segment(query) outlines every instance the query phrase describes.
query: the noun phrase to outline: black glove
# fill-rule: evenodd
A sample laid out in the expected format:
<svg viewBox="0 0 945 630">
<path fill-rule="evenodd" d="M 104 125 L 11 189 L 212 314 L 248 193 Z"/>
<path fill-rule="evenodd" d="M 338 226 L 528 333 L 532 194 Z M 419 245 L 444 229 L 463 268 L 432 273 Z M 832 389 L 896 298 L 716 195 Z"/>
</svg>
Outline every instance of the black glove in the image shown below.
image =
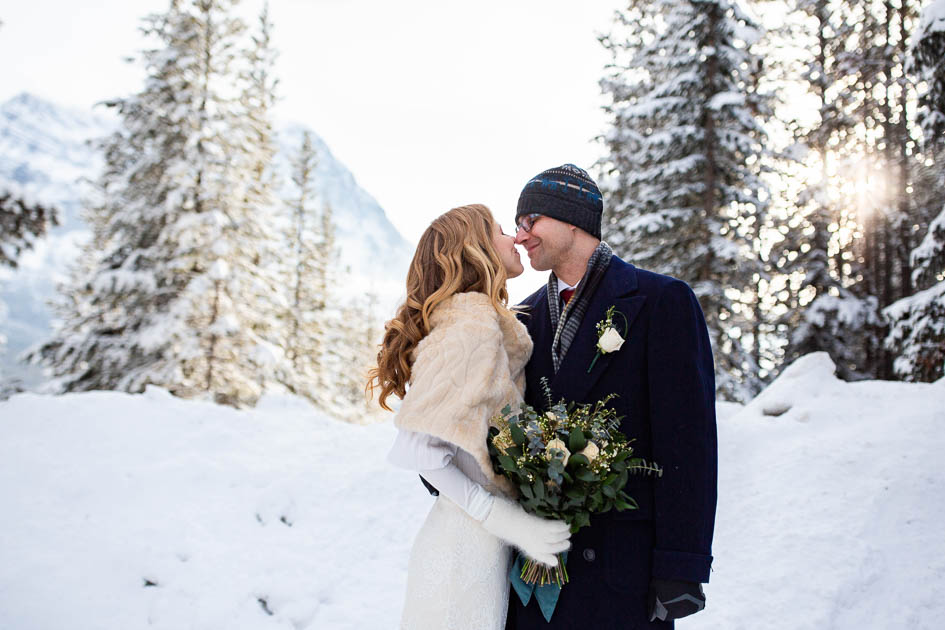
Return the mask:
<svg viewBox="0 0 945 630">
<path fill-rule="evenodd" d="M 649 601 L 650 621 L 679 619 L 701 611 L 705 606 L 705 596 L 701 584 L 689 582 L 655 579 L 650 582 Z"/>
</svg>

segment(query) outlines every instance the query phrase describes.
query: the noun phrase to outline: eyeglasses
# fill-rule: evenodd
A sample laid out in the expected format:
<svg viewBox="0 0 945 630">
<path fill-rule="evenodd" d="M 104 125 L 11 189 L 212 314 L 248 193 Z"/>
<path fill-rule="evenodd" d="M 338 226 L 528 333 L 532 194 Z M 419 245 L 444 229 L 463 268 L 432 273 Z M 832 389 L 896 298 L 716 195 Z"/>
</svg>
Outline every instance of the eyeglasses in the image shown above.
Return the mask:
<svg viewBox="0 0 945 630">
<path fill-rule="evenodd" d="M 520 220 L 517 224 L 515 230 L 516 235 L 521 231 L 530 232 L 535 222 L 544 215 L 533 213 L 522 216 Z"/>
</svg>

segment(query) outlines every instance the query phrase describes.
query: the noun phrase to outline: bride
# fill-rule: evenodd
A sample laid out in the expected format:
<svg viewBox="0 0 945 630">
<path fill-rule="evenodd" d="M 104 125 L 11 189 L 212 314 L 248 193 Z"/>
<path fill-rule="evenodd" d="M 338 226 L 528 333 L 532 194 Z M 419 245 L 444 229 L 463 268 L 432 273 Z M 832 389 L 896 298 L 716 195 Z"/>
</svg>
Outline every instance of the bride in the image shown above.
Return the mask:
<svg viewBox="0 0 945 630">
<path fill-rule="evenodd" d="M 504 234 L 485 205 L 457 207 L 435 219 L 422 236 L 407 274 L 407 299 L 388 324 L 369 386 L 380 389 L 379 403 L 384 409 L 391 393 L 404 400 L 394 420 L 399 432 L 388 458 L 395 465 L 416 471 L 440 492 L 414 542 L 409 561 L 406 598 L 401 621 L 401 629 L 499 630 L 504 628 L 509 594 L 510 544 L 538 562 L 555 565 L 555 554 L 569 548 L 568 524 L 527 514 L 514 500 L 515 490 L 505 478 L 492 472 L 486 444 L 489 422 L 507 403 L 516 409 L 523 396 L 524 370 L 533 346 L 525 328 L 507 306 L 506 280 L 524 271 L 512 236 Z"/>
</svg>

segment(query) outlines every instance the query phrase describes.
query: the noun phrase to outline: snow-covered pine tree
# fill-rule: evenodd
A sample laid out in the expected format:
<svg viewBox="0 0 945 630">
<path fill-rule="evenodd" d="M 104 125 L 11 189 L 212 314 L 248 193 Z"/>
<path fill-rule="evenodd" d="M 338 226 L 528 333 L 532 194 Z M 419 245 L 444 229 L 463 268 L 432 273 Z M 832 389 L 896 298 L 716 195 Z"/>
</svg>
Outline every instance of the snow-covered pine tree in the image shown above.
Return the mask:
<svg viewBox="0 0 945 630">
<path fill-rule="evenodd" d="M 58 213 L 55 208 L 28 199 L 20 190 L 0 189 L 0 267 L 17 267 L 20 254 L 24 251 L 33 248 L 36 240 L 42 237 L 50 227 L 58 224 Z M 0 401 L 19 390 L 20 384 L 8 381 L 0 370 Z M 0 322 L 5 319 L 7 311 L 6 305 L 0 301 Z M 0 355 L 5 351 L 6 338 L 0 333 Z"/>
<path fill-rule="evenodd" d="M 17 260 L 22 252 L 32 248 L 36 239 L 41 238 L 51 226 L 58 225 L 58 215 L 56 209 L 25 198 L 22 194 L 3 188 L 0 192 L 0 266 L 17 267 Z"/>
<path fill-rule="evenodd" d="M 758 191 L 756 204 L 745 206 L 740 218 L 741 224 L 739 233 L 745 239 L 757 270 L 752 279 L 752 285 L 740 291 L 743 311 L 741 318 L 745 321 L 753 364 L 758 368 L 758 385 L 766 384 L 774 378 L 783 360 L 785 337 L 779 314 L 779 295 L 782 291 L 782 281 L 777 272 L 774 245 L 781 236 L 781 219 L 786 213 L 784 190 L 788 184 L 796 185 L 791 178 L 796 162 L 789 148 L 775 142 L 773 137 L 790 138 L 788 126 L 775 112 L 788 104 L 782 93 L 785 85 L 796 75 L 796 66 L 791 58 L 784 54 L 785 41 L 794 42 L 792 25 L 787 21 L 772 21 L 752 48 L 752 52 L 761 62 L 750 69 L 752 81 L 747 87 L 757 108 L 755 113 L 763 122 L 768 135 L 764 144 L 764 149 L 750 166 L 758 172 L 766 186 Z M 751 6 L 759 15 L 781 8 L 781 0 L 759 0 Z"/>
<path fill-rule="evenodd" d="M 925 89 L 919 95 L 918 118 L 924 133 L 924 145 L 931 182 L 929 187 L 937 190 L 939 203 L 934 206 L 938 212 L 929 224 L 925 236 L 911 254 L 914 282 L 919 288 L 926 289 L 941 281 L 945 270 L 945 207 L 937 208 L 941 203 L 941 192 L 945 187 L 945 0 L 935 0 L 923 10 L 912 48 L 908 66 L 916 80 L 925 82 Z"/>
<path fill-rule="evenodd" d="M 765 110 L 764 99 L 754 88 L 752 73 L 761 61 L 751 52 L 760 28 L 735 0 L 631 0 L 626 10 L 617 13 L 612 33 L 600 39 L 613 57 L 601 86 L 612 102 L 605 108 L 611 119 L 611 128 L 603 137 L 608 152 L 599 164 L 610 210 L 604 227 L 606 240 L 623 256 L 642 267 L 684 279 L 694 288 L 705 313 L 716 358 L 718 395 L 730 400 L 747 400 L 758 390 L 757 367 L 743 339 L 745 320 L 737 296 L 755 289 L 763 269 L 744 232 L 745 219 L 762 209 L 765 185 L 758 173 L 765 149 L 765 133 L 759 113 Z"/>
<path fill-rule="evenodd" d="M 79 304 L 66 304 L 63 321 L 50 340 L 33 351 L 32 357 L 48 365 L 63 390 L 115 389 L 138 392 L 151 383 L 183 396 L 209 396 L 218 401 L 234 405 L 252 403 L 259 395 L 266 377 L 257 358 L 269 345 L 257 332 L 265 315 L 257 298 L 263 290 L 245 252 L 264 251 L 246 187 L 254 179 L 248 171 L 256 149 L 246 131 L 237 49 L 246 26 L 231 13 L 236 0 L 173 0 L 167 12 L 146 17 L 144 32 L 160 45 L 141 54 L 148 76 L 139 93 L 112 101 L 122 125 L 104 144 L 105 169 L 99 181 L 100 201 L 87 209 L 93 234 L 85 259 L 91 271 L 75 280 Z"/>
<path fill-rule="evenodd" d="M 274 69 L 278 54 L 272 43 L 272 25 L 267 1 L 260 14 L 256 31 L 251 35 L 252 43 L 243 53 L 245 60 L 240 98 L 244 152 L 238 155 L 244 160 L 241 170 L 245 173 L 240 223 L 233 234 L 231 263 L 238 271 L 244 282 L 244 297 L 251 303 L 240 306 L 251 316 L 245 320 L 257 338 L 255 351 L 247 358 L 250 368 L 256 373 L 262 390 L 272 383 L 283 383 L 290 377 L 292 366 L 285 353 L 285 333 L 280 316 L 288 302 L 282 269 L 285 243 L 277 226 L 279 219 L 275 190 L 278 184 L 273 165 L 276 147 L 272 116 L 278 82 Z"/>
<path fill-rule="evenodd" d="M 291 392 L 304 396 L 323 408 L 331 406 L 330 381 L 325 371 L 323 355 L 327 344 L 326 337 L 329 326 L 327 304 L 330 268 L 335 263 L 331 251 L 334 247 L 334 230 L 328 205 L 321 214 L 316 210 L 317 194 L 314 177 L 318 159 L 310 131 L 304 131 L 299 151 L 291 160 L 291 178 L 297 195 L 285 201 L 285 205 L 289 220 L 286 224 L 285 240 L 291 253 L 283 258 L 287 264 L 285 284 L 289 291 L 287 305 L 281 317 L 286 336 L 284 344 L 293 372 L 283 383 Z"/>
<path fill-rule="evenodd" d="M 862 378 L 861 368 L 865 364 L 863 335 L 876 326 L 875 301 L 855 295 L 842 280 L 844 262 L 853 258 L 848 242 L 841 238 L 845 212 L 853 201 L 836 187 L 838 164 L 846 147 L 843 139 L 852 135 L 851 122 L 838 106 L 841 79 L 837 72 L 837 57 L 844 43 L 833 36 L 840 18 L 835 0 L 795 0 L 793 8 L 801 26 L 793 32 L 794 50 L 800 53 L 799 77 L 816 99 L 816 118 L 812 121 L 792 120 L 795 143 L 792 152 L 800 155 L 799 163 L 807 167 L 808 178 L 802 182 L 795 205 L 786 215 L 782 223 L 783 240 L 776 244 L 777 269 L 784 279 L 786 288 L 782 301 L 787 308 L 780 321 L 789 335 L 784 360 L 788 363 L 809 352 L 827 351 L 837 366 L 839 375 L 846 379 Z"/>
<path fill-rule="evenodd" d="M 901 299 L 884 309 L 883 314 L 890 323 L 890 330 L 886 340 L 887 347 L 895 352 L 893 367 L 897 376 L 903 380 L 925 382 L 937 381 L 945 375 L 945 279 L 911 296 Z"/>
<path fill-rule="evenodd" d="M 915 85 L 907 78 L 907 44 L 915 27 L 920 0 L 843 0 L 840 4 L 843 17 L 834 36 L 845 44 L 837 56 L 837 66 L 845 86 L 839 99 L 841 110 L 852 119 L 851 149 L 846 157 L 862 171 L 853 183 L 861 189 L 856 220 L 856 239 L 850 287 L 858 296 L 875 296 L 878 310 L 914 292 L 911 252 L 920 226 L 928 222 L 927 184 L 923 164 L 927 159 L 918 150 L 920 143 L 918 130 L 912 117 L 916 100 Z M 867 359 L 862 371 L 876 378 L 893 378 L 893 356 L 882 343 L 883 325 L 867 329 L 875 340 L 867 344 Z"/>
<path fill-rule="evenodd" d="M 369 364 L 373 360 L 377 342 L 372 338 L 380 333 L 375 314 L 377 299 L 369 294 L 363 299 L 342 303 L 337 286 L 342 280 L 332 207 L 325 201 L 317 211 L 318 199 L 315 178 L 318 156 L 311 133 L 305 130 L 298 152 L 290 160 L 294 194 L 283 204 L 289 219 L 286 223 L 284 239 L 291 254 L 286 256 L 285 284 L 289 291 L 287 304 L 280 317 L 286 334 L 284 345 L 292 366 L 291 377 L 280 382 L 290 391 L 305 397 L 331 415 L 349 422 L 363 422 L 372 413 L 365 401 L 363 386 Z"/>
<path fill-rule="evenodd" d="M 919 24 L 916 30 L 910 50 L 910 58 L 907 64 L 908 71 L 916 78 L 925 82 L 925 86 L 918 96 L 918 105 L 917 118 L 923 130 L 927 144 L 939 145 L 945 143 L 945 0 L 931 0 L 922 11 Z"/>
<path fill-rule="evenodd" d="M 885 345 L 896 354 L 893 367 L 897 377 L 911 381 L 934 381 L 945 376 L 945 207 L 929 222 L 925 236 L 911 252 L 912 279 L 919 292 L 901 299 L 886 308 L 884 314 L 891 327 Z M 937 191 L 936 197 L 941 205 L 941 191 L 945 189 L 945 0 L 933 0 L 924 10 L 910 50 L 910 58 L 907 67 L 918 83 L 924 81 L 925 89 L 919 96 L 918 118 L 924 133 L 924 146 L 929 187 Z"/>
<path fill-rule="evenodd" d="M 326 364 L 332 372 L 332 390 L 338 415 L 349 422 L 366 423 L 375 421 L 379 416 L 380 408 L 367 397 L 364 384 L 367 380 L 368 371 L 375 361 L 382 334 L 382 324 L 377 316 L 378 299 L 375 293 L 368 291 L 361 298 L 350 301 L 336 314 L 340 316 L 331 332 L 332 342 L 326 356 Z"/>
<path fill-rule="evenodd" d="M 320 292 L 323 297 L 321 314 L 323 325 L 323 340 L 318 357 L 319 380 L 323 385 L 323 403 L 327 411 L 337 417 L 350 422 L 363 422 L 368 411 L 363 390 L 369 363 L 364 352 L 365 339 L 370 333 L 364 330 L 371 327 L 373 322 L 373 312 L 365 307 L 367 303 L 375 304 L 368 295 L 364 301 L 354 300 L 342 304 L 336 286 L 345 279 L 346 273 L 340 269 L 340 260 L 335 231 L 332 206 L 327 201 L 322 208 L 320 231 L 321 239 L 317 252 L 318 272 L 312 276 L 312 289 Z"/>
</svg>

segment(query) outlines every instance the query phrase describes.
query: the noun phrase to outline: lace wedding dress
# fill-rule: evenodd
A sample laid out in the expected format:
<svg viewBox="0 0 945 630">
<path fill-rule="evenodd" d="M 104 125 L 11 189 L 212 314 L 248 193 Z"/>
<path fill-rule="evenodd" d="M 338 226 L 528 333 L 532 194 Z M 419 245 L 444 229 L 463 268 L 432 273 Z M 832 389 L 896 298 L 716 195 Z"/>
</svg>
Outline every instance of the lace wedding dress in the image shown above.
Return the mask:
<svg viewBox="0 0 945 630">
<path fill-rule="evenodd" d="M 413 544 L 408 567 L 407 590 L 400 630 L 504 630 L 509 592 L 508 573 L 512 559 L 511 547 L 486 531 L 481 524 L 445 496 L 439 496 L 435 502 Z M 459 448 L 453 462 L 470 478 L 494 493 L 472 456 Z"/>
</svg>

